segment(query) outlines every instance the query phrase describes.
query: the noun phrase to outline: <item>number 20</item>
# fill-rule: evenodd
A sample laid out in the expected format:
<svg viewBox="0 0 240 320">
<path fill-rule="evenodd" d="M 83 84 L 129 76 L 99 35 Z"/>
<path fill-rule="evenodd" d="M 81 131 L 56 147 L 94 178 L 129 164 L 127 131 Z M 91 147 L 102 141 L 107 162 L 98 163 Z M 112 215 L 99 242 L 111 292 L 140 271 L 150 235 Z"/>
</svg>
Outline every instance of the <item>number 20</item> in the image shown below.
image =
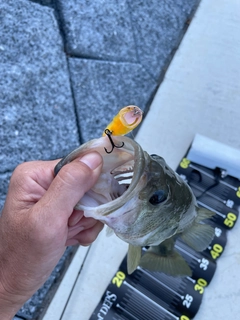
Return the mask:
<svg viewBox="0 0 240 320">
<path fill-rule="evenodd" d="M 119 288 L 122 284 L 122 283 L 126 276 L 125 275 L 122 271 L 118 271 L 115 276 L 114 278 L 113 276 L 112 283 L 114 284 Z"/>
</svg>

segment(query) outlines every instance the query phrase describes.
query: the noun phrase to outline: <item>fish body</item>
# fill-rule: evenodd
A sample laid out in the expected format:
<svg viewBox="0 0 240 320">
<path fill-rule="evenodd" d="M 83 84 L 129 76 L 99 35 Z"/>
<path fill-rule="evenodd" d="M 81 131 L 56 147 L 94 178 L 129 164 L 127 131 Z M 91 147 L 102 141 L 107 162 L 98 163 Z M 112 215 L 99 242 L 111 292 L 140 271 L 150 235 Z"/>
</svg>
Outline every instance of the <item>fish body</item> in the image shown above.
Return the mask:
<svg viewBox="0 0 240 320">
<path fill-rule="evenodd" d="M 117 136 L 111 137 L 115 145 L 125 144 L 120 148 L 114 148 L 111 153 L 106 153 L 105 148 L 111 148 L 111 140 L 106 136 L 88 142 L 81 146 L 59 162 L 55 169 L 56 175 L 62 166 L 78 157 L 95 150 L 103 156 L 103 166 L 101 174 L 96 184 L 84 196 L 76 206 L 76 209 L 83 210 L 86 217 L 91 217 L 104 223 L 115 232 L 117 236 L 129 244 L 128 257 L 128 272 L 132 273 L 139 265 L 150 270 L 161 271 L 174 276 L 191 275 L 191 271 L 185 260 L 174 249 L 175 240 L 179 237 L 195 250 L 202 251 L 208 246 L 214 235 L 214 231 L 212 227 L 202 222 L 214 214 L 198 207 L 192 191 L 186 182 L 168 166 L 163 158 L 157 155 L 150 155 L 142 149 L 138 143 L 126 136 Z M 145 245 L 151 247 L 142 255 L 142 249 Z"/>
<path fill-rule="evenodd" d="M 105 136 L 105 130 L 108 129 L 114 136 L 125 135 L 127 134 L 137 127 L 140 123 L 142 119 L 143 113 L 143 112 L 139 107 L 132 105 L 122 108 L 105 129 L 103 133 L 103 136 Z"/>
</svg>

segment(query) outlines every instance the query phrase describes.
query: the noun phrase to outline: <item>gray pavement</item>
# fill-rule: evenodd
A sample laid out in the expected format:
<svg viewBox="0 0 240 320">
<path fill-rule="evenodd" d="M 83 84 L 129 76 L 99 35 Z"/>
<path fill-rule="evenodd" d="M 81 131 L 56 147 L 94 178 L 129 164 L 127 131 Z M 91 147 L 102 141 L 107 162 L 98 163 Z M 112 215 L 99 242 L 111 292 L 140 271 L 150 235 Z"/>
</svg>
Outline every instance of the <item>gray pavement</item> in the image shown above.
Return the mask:
<svg viewBox="0 0 240 320">
<path fill-rule="evenodd" d="M 195 0 L 108 1 L 52 0 L 33 1 L 23 0 L 0 0 L 0 160 L 0 209 L 3 204 L 10 175 L 15 167 L 21 162 L 36 159 L 52 159 L 63 155 L 83 142 L 100 136 L 104 127 L 122 106 L 133 104 L 139 105 L 146 112 L 170 62 L 178 46 L 199 1 Z"/>
<path fill-rule="evenodd" d="M 136 104 L 147 113 L 155 93 L 164 76 L 166 70 L 188 26 L 200 0 L 151 0 L 147 1 L 133 0 L 94 1 L 82 0 L 0 0 L 0 205 L 0 212 L 3 205 L 11 173 L 18 164 L 24 161 L 40 159 L 53 159 L 64 155 L 83 142 L 100 136 L 104 128 L 119 109 L 126 105 Z"/>
</svg>

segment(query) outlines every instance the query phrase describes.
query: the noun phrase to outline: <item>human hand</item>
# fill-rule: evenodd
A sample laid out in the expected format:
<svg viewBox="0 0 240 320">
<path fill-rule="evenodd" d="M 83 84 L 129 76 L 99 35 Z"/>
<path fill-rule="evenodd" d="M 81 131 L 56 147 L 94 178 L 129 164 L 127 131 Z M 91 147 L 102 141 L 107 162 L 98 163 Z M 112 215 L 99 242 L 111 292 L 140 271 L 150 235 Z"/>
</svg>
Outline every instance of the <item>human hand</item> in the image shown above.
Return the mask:
<svg viewBox="0 0 240 320">
<path fill-rule="evenodd" d="M 63 254 L 67 245 L 79 244 L 88 245 L 94 241 L 103 227 L 102 223 L 91 218 L 85 218 L 82 211 L 73 210 L 75 206 L 81 198 L 96 182 L 101 171 L 102 163 L 101 157 L 98 153 L 94 152 L 72 162 L 63 167 L 54 179 L 54 168 L 58 161 L 36 161 L 23 163 L 17 167 L 12 176 L 5 204 L 0 219 L 0 320 L 11 319 L 18 310 L 47 279 Z"/>
</svg>

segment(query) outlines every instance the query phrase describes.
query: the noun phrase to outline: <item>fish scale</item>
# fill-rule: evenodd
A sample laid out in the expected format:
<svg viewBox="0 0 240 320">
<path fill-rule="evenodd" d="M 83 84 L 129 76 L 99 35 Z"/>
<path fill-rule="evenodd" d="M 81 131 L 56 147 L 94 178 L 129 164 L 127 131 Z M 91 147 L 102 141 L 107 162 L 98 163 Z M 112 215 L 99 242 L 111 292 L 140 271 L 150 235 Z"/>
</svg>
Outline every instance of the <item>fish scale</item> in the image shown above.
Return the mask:
<svg viewBox="0 0 240 320">
<path fill-rule="evenodd" d="M 114 136 L 105 130 L 107 136 L 89 141 L 72 152 L 60 161 L 55 168 L 55 175 L 65 165 L 91 151 L 96 151 L 100 153 L 103 159 L 102 171 L 96 184 L 80 199 L 75 208 L 84 212 L 84 216 L 93 218 L 102 222 L 112 229 L 119 238 L 129 243 L 128 260 L 128 273 L 132 273 L 138 264 L 148 269 L 167 272 L 172 275 L 190 275 L 191 271 L 184 259 L 174 249 L 174 243 L 177 236 L 181 236 L 186 243 L 190 243 L 197 250 L 202 250 L 208 246 L 214 234 L 213 229 L 208 225 L 199 222 L 211 216 L 211 212 L 197 208 L 196 200 L 189 186 L 168 166 L 163 158 L 157 155 L 150 155 L 142 149 L 140 145 L 128 137 Z M 150 250 L 141 257 L 140 253 L 143 246 L 150 246 Z M 129 180 L 129 164 L 133 170 L 133 175 Z M 117 179 L 123 183 L 118 185 Z M 127 188 L 121 188 L 128 183 Z M 110 143 L 112 150 L 108 148 Z M 123 177 L 127 175 L 128 179 Z"/>
<path fill-rule="evenodd" d="M 200 306 L 204 292 L 211 281 L 214 275 L 216 268 L 216 262 L 220 257 L 223 252 L 227 242 L 227 231 L 232 229 L 237 221 L 240 202 L 239 188 L 240 184 L 239 180 L 232 176 L 228 176 L 220 179 L 220 185 L 216 187 L 200 199 L 197 203 L 219 213 L 214 215 L 211 220 L 207 221 L 215 230 L 215 235 L 210 245 L 201 253 L 197 252 L 178 239 L 176 243 L 176 250 L 182 251 L 182 254 L 190 265 L 193 272 L 192 277 L 180 277 L 175 278 L 159 272 L 153 272 L 139 268 L 131 275 L 127 275 L 126 270 L 126 257 L 122 262 L 113 279 L 116 278 L 119 271 L 125 275 L 125 281 L 134 281 L 129 279 L 134 279 L 136 290 L 140 290 L 147 282 L 146 278 L 142 278 L 148 274 L 151 275 L 151 281 L 156 284 L 152 286 L 156 295 L 161 300 L 158 300 L 162 307 L 156 319 L 169 319 L 188 320 L 193 318 L 196 314 Z M 118 302 L 122 307 L 122 313 L 123 315 L 125 306 L 131 304 L 132 308 L 126 317 L 122 318 L 115 318 L 117 311 L 114 306 L 110 311 L 112 318 L 104 317 L 104 319 L 114 319 L 118 320 L 125 319 L 133 320 L 138 319 L 137 315 L 139 306 L 149 303 L 147 290 L 144 296 L 138 296 L 135 294 L 134 300 L 131 294 L 125 295 L 124 286 L 116 287 L 112 283 L 108 286 L 119 298 Z M 208 179 L 204 179 L 204 188 L 207 188 L 214 183 L 214 174 L 213 170 L 189 161 L 185 168 L 185 156 L 181 161 L 177 171 L 185 180 L 189 180 L 192 168 L 191 166 L 200 170 L 204 174 L 208 175 Z M 89 320 L 94 320 L 98 319 L 96 315 L 101 305 L 101 300 Z M 234 202 L 233 207 L 229 208 L 224 202 L 228 199 Z M 195 182 L 202 190 L 203 184 Z M 192 184 L 192 188 L 195 194 L 198 192 Z M 143 320 L 149 320 L 154 318 L 148 316 Z M 122 304 L 122 297 L 124 295 L 124 303 Z M 167 310 L 164 314 L 163 309 Z M 144 276 L 141 275 L 144 270 Z"/>
<path fill-rule="evenodd" d="M 175 247 L 178 252 L 181 252 L 181 254 L 185 259 L 192 270 L 192 274 L 191 278 L 193 279 L 204 278 L 207 283 L 206 286 L 210 283 L 214 275 L 216 268 L 216 262 L 211 260 L 213 259 L 209 259 L 209 254 L 206 253 L 207 248 L 203 253 L 200 253 L 195 251 L 180 240 L 177 240 Z M 227 245 L 225 241 L 224 246 Z"/>
</svg>

